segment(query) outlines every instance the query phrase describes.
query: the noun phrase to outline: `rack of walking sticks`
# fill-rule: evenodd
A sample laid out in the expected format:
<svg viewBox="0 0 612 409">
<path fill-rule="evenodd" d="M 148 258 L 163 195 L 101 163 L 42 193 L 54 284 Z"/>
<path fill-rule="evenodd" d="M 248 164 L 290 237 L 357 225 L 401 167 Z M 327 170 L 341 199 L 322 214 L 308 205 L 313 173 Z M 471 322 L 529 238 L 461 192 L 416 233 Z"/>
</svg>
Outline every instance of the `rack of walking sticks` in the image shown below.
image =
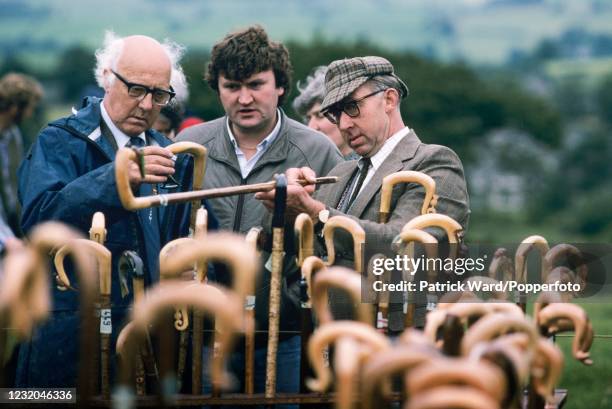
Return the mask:
<svg viewBox="0 0 612 409">
<path fill-rule="evenodd" d="M 276 353 L 278 342 L 285 227 L 284 204 L 287 182 L 281 174 L 271 183 L 235 190 L 199 191 L 195 194 L 162 198 L 134 198 L 121 170 L 139 153 L 122 149 L 117 156 L 117 177 L 122 201 L 129 210 L 183 201 L 199 202 L 204 197 L 277 189 L 272 226 L 272 282 L 270 288 L 268 347 L 265 390 L 255 394 L 254 375 L 255 294 L 263 229 L 252 229 L 246 237 L 232 233 L 206 232 L 206 210 L 196 207 L 191 218 L 193 236 L 168 243 L 160 253 L 160 282 L 145 290 L 138 254 L 124 254 L 119 262 L 120 275 L 133 280 L 134 302 L 128 323 L 121 328 L 111 326 L 111 254 L 104 246 L 106 238 L 104 214 L 95 213 L 88 240 L 62 224 L 48 223 L 34 229 L 27 244 L 8 252 L 3 262 L 4 277 L 0 289 L 0 321 L 22 339 L 27 337 L 35 325 L 46 319 L 50 308 L 47 254 L 53 253 L 56 285 L 67 291 L 79 291 L 81 302 L 80 366 L 77 386 L 78 402 L 84 406 L 126 408 L 158 406 L 245 405 L 296 404 L 319 407 L 327 405 L 342 409 L 383 407 L 398 400 L 408 409 L 461 407 L 466 408 L 562 408 L 568 391 L 556 389 L 566 358 L 550 338 L 561 332 L 573 333 L 572 357 L 585 365 L 593 364 L 589 353 L 595 334 L 587 314 L 564 293 L 542 293 L 535 301 L 531 317 L 526 314 L 527 299 L 508 300 L 500 293 L 485 299 L 472 292 L 427 294 L 434 303 L 426 314 L 424 328 L 415 329 L 416 302 L 406 304 L 405 331 L 388 336 L 389 300 L 379 298 L 373 304 L 362 303 L 362 288 L 368 284 L 367 260 L 362 259 L 367 236 L 358 222 L 345 216 L 330 217 L 323 230 L 321 243 L 317 243 L 311 218 L 304 214 L 294 220 L 298 246 L 296 262 L 302 273 L 302 392 L 292 394 L 276 392 Z M 437 258 L 439 241 L 430 231 L 437 228 L 451 245 L 462 243 L 461 224 L 436 211 L 435 181 L 419 172 L 404 172 L 385 178 L 379 222 L 388 222 L 392 187 L 400 182 L 421 185 L 426 194 L 420 215 L 406 224 L 397 237 L 394 250 L 413 256 L 419 244 L 425 247 L 426 258 Z M 542 282 L 564 281 L 586 286 L 588 272 L 578 249 L 568 244 L 550 247 L 542 236 L 529 236 L 518 246 L 513 263 L 501 248 L 493 255 L 488 275 L 468 278 L 490 283 L 511 277 L 523 282 L 528 279 L 527 255 L 535 249 L 540 253 Z M 233 378 L 226 371 L 227 362 L 240 337 L 245 339 L 244 393 L 228 392 Z M 335 244 L 339 230 L 352 238 L 354 258 L 353 266 L 337 266 Z M 226 264 L 233 277 L 231 288 L 209 282 L 207 276 L 207 264 L 212 261 Z M 203 167 L 205 153 L 199 145 L 175 145 L 172 151 L 194 153 L 197 163 Z M 78 289 L 64 271 L 64 259 L 69 253 L 76 261 Z M 338 318 L 334 301 L 340 293 L 349 307 L 351 319 Z M 327 259 L 314 256 L 317 245 L 326 247 Z M 429 268 L 424 275 L 433 283 L 440 272 Z M 203 172 L 194 175 L 196 186 L 202 188 Z M 6 331 L 0 334 L 0 350 L 5 350 Z M 570 260 L 571 267 L 557 265 L 562 258 Z M 212 324 L 205 330 L 203 318 L 208 317 Z M 111 375 L 112 359 L 117 363 L 116 373 Z M 452 245 L 449 257 L 459 257 Z M 210 393 L 202 393 L 208 381 Z"/>
</svg>

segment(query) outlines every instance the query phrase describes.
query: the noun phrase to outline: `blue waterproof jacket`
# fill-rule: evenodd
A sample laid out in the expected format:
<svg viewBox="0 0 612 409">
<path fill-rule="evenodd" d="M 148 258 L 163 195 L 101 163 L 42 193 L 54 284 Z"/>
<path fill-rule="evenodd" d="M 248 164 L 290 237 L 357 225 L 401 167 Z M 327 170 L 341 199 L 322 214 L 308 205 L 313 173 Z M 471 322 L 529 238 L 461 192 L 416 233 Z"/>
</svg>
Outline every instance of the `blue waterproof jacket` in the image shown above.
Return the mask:
<svg viewBox="0 0 612 409">
<path fill-rule="evenodd" d="M 112 286 L 111 290 L 113 337 L 113 345 L 126 314 L 125 309 L 133 300 L 132 280 L 128 279 L 129 294 L 122 298 L 117 266 L 120 255 L 126 250 L 137 251 L 144 263 L 146 285 L 159 280 L 158 263 L 159 251 L 168 240 L 188 235 L 189 205 L 174 205 L 131 212 L 124 209 L 119 200 L 115 179 L 114 157 L 115 153 L 113 146 L 100 132 L 100 98 L 87 98 L 82 109 L 73 115 L 50 123 L 40 134 L 27 155 L 19 170 L 19 195 L 22 205 L 22 227 L 26 235 L 38 223 L 53 220 L 67 223 L 87 236 L 94 213 L 98 211 L 105 214 L 107 237 L 105 245 L 112 253 Z M 49 321 L 35 330 L 31 342 L 23 345 L 20 352 L 17 381 L 20 386 L 50 387 L 75 385 L 78 338 L 77 334 L 79 298 L 75 291 L 60 291 L 52 284 L 54 312 Z M 185 155 L 177 160 L 175 178 L 182 183 L 178 190 L 188 190 L 191 186 L 192 161 Z M 170 145 L 170 141 L 156 131 L 147 131 L 147 136 L 161 146 Z M 216 222 L 209 209 L 209 227 L 215 228 Z M 69 270 L 70 281 L 78 284 L 78 277 Z"/>
</svg>

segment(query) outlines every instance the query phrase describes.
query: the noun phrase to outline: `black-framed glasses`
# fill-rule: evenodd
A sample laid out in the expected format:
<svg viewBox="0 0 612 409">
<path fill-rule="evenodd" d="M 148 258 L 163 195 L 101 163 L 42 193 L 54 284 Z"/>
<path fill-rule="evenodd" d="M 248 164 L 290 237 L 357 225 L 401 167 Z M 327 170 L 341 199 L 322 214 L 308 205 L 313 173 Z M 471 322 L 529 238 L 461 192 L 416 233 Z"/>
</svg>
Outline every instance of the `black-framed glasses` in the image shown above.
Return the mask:
<svg viewBox="0 0 612 409">
<path fill-rule="evenodd" d="M 341 101 L 333 105 L 326 109 L 323 113 L 328 120 L 334 124 L 338 125 L 342 112 L 346 113 L 349 117 L 354 118 L 358 117 L 360 114 L 359 102 L 386 90 L 386 88 L 383 89 L 380 89 L 355 100 L 354 99 L 350 99 L 345 102 Z"/>
<path fill-rule="evenodd" d="M 170 85 L 170 90 L 166 90 L 158 88 L 153 88 L 140 84 L 129 82 L 119 74 L 113 70 L 110 71 L 127 87 L 128 95 L 140 101 L 144 99 L 149 92 L 152 96 L 153 103 L 159 106 L 164 106 L 168 104 L 176 94 Z"/>
</svg>

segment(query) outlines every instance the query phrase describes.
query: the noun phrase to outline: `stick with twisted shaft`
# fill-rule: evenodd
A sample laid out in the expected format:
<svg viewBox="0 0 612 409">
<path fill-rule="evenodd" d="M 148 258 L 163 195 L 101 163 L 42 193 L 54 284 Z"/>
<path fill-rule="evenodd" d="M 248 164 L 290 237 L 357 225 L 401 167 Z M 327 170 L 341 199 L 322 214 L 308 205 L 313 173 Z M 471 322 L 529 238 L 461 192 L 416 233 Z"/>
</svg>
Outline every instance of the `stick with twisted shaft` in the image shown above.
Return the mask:
<svg viewBox="0 0 612 409">
<path fill-rule="evenodd" d="M 272 266 L 270 287 L 269 316 L 269 326 L 266 371 L 265 394 L 266 398 L 274 397 L 276 390 L 276 370 L 280 315 L 280 301 L 282 266 L 284 250 L 284 235 L 285 211 L 287 196 L 287 181 L 284 175 L 276 175 L 276 187 L 274 213 L 272 223 L 272 233 L 273 237 L 272 250 Z"/>
<path fill-rule="evenodd" d="M 162 206 L 166 206 L 170 204 L 214 198 L 244 194 L 271 191 L 276 187 L 276 181 L 267 182 L 247 185 L 219 188 L 199 190 L 141 197 L 135 197 L 130 187 L 128 169 L 129 161 L 137 160 L 137 153 L 130 149 L 122 148 L 117 153 L 115 161 L 115 176 L 120 200 L 124 208 L 130 210 L 137 210 L 150 207 Z M 315 184 L 323 184 L 334 183 L 337 181 L 337 177 L 320 177 L 315 179 Z M 302 185 L 308 185 L 310 182 L 303 180 L 297 180 Z"/>
</svg>

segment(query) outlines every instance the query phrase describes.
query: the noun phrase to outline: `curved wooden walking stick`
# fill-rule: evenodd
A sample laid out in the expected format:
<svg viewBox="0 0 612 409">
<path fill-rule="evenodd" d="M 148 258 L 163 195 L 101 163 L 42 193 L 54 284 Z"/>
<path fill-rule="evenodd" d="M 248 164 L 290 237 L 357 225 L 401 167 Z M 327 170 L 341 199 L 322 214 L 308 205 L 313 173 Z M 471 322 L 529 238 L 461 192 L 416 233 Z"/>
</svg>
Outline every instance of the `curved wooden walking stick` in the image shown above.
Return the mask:
<svg viewBox="0 0 612 409">
<path fill-rule="evenodd" d="M 105 247 L 97 242 L 85 239 L 75 239 L 79 244 L 78 251 L 85 250 L 95 257 L 97 264 L 99 279 L 99 292 L 100 308 L 99 319 L 96 320 L 99 327 L 99 336 L 95 336 L 96 352 L 93 357 L 97 367 L 99 362 L 100 367 L 101 391 L 102 395 L 107 398 L 110 396 L 110 338 L 112 334 L 111 295 L 111 252 Z M 64 269 L 64 260 L 67 255 L 74 252 L 75 248 L 71 243 L 60 248 L 55 255 L 54 262 L 59 281 L 68 288 L 72 288 L 70 281 Z M 97 352 L 101 352 L 99 356 Z"/>
<path fill-rule="evenodd" d="M 366 357 L 373 352 L 366 346 L 360 345 L 360 343 L 352 338 L 348 337 L 341 337 L 335 343 L 334 363 L 336 390 L 336 408 L 341 409 L 351 409 L 353 406 L 353 399 L 356 391 L 355 390 L 359 369 Z"/>
<path fill-rule="evenodd" d="M 202 205 L 196 212 L 196 216 L 194 230 L 194 239 L 202 241 L 206 238 L 208 226 L 208 211 Z M 195 277 L 196 281 L 202 283 L 206 281 L 207 275 L 207 263 L 202 261 L 196 262 Z"/>
<path fill-rule="evenodd" d="M 266 367 L 265 396 L 268 398 L 274 397 L 276 392 L 276 370 L 278 343 L 279 335 L 281 295 L 281 284 L 284 253 L 284 236 L 285 214 L 287 198 L 287 180 L 284 174 L 275 176 L 276 184 L 272 225 L 271 279 L 270 280 L 268 337 Z"/>
<path fill-rule="evenodd" d="M 301 327 L 301 349 L 300 368 L 301 392 L 308 392 L 305 382 L 305 380 L 312 376 L 312 369 L 308 362 L 308 342 L 311 337 L 314 330 L 314 319 L 312 311 L 313 289 L 313 280 L 315 275 L 322 271 L 326 271 L 327 267 L 323 261 L 318 257 L 311 255 L 304 260 L 301 266 L 300 297 Z"/>
<path fill-rule="evenodd" d="M 96 326 L 100 326 L 100 333 L 96 334 L 95 344 L 101 347 L 95 350 L 93 359 L 97 366 L 100 361 L 101 381 L 101 389 L 102 395 L 107 399 L 110 395 L 109 379 L 110 377 L 110 335 L 107 330 L 112 328 L 111 297 L 111 273 L 109 268 L 108 277 L 100 271 L 99 297 L 100 311 L 96 320 Z M 89 239 L 103 246 L 106 241 L 107 232 L 106 228 L 105 217 L 102 212 L 95 212 L 92 218 L 92 223 L 89 232 Z M 98 390 L 97 382 L 93 389 Z"/>
<path fill-rule="evenodd" d="M 441 386 L 452 385 L 459 385 L 478 390 L 486 394 L 497 402 L 501 402 L 506 395 L 507 389 L 507 383 L 503 372 L 495 366 L 485 361 L 471 361 L 466 359 L 456 358 L 438 358 L 427 365 L 423 365 L 416 368 L 406 377 L 406 385 L 410 396 L 417 396 L 421 393 Z"/>
<path fill-rule="evenodd" d="M 7 328 L 12 328 L 17 337 L 22 339 L 27 337 L 35 324 L 47 318 L 51 305 L 51 300 L 49 292 L 49 275 L 44 264 L 42 264 L 38 254 L 30 246 L 8 251 L 3 261 L 3 279 L 0 288 L 0 318 L 3 332 Z M 5 345 L 3 344 L 1 350 L 3 355 Z M 0 362 L 5 357 L 1 356 Z"/>
<path fill-rule="evenodd" d="M 211 380 L 214 388 L 221 388 L 228 385 L 228 378 L 224 373 L 224 360 L 229 354 L 236 333 L 242 332 L 250 323 L 244 324 L 242 312 L 242 301 L 240 297 L 233 293 L 222 289 L 214 285 L 198 283 L 165 282 L 148 291 L 147 297 L 140 303 L 135 304 L 132 316 L 134 324 L 141 331 L 145 329 L 149 323 L 153 322 L 159 314 L 173 305 L 179 304 L 188 305 L 206 312 L 210 312 L 219 323 L 218 327 L 221 329 L 218 339 L 218 348 L 212 358 L 211 371 Z"/>
<path fill-rule="evenodd" d="M 369 349 L 374 353 L 389 349 L 391 345 L 389 340 L 383 335 L 378 332 L 370 325 L 354 321 L 334 321 L 319 327 L 313 334 L 309 342 L 308 349 L 309 359 L 313 368 L 317 378 L 307 380 L 307 385 L 312 391 L 323 392 L 327 390 L 331 384 L 332 380 L 332 376 L 330 368 L 326 366 L 323 353 L 326 347 L 342 338 L 349 338 Z"/>
<path fill-rule="evenodd" d="M 80 364 L 78 374 L 78 400 L 83 403 L 88 402 L 93 393 L 97 369 L 94 365 L 95 361 L 91 358 L 94 354 L 95 345 L 91 341 L 91 336 L 99 331 L 95 326 L 94 314 L 97 289 L 96 280 L 96 272 L 94 264 L 78 239 L 82 236 L 72 228 L 57 222 L 47 222 L 34 228 L 30 236 L 30 245 L 35 249 L 41 263 L 46 261 L 50 251 L 67 245 L 74 259 L 79 280 L 80 313 L 81 319 L 79 341 Z"/>
<path fill-rule="evenodd" d="M 163 262 L 160 266 L 160 275 L 174 275 L 191 268 L 195 263 L 205 264 L 210 261 L 219 261 L 228 265 L 233 277 L 233 283 L 232 292 L 238 295 L 243 300 L 254 293 L 258 262 L 251 245 L 245 242 L 244 237 L 237 234 L 225 232 L 211 232 L 206 235 L 206 241 L 194 239 L 180 239 L 181 246 L 176 246 L 172 252 L 172 257 L 165 257 Z M 200 357 L 199 361 L 195 355 L 191 366 L 195 366 L 192 382 L 192 390 L 195 395 L 201 393 L 201 352 L 196 352 Z M 245 332 L 248 334 L 254 326 L 253 315 L 247 313 L 244 318 L 245 322 Z M 202 336 L 194 337 L 193 349 L 199 351 L 202 347 Z"/>
<path fill-rule="evenodd" d="M 174 320 L 174 327 L 179 333 L 179 348 L 177 368 L 177 390 L 181 390 L 186 363 L 188 344 L 189 311 L 187 307 L 183 305 L 175 307 Z M 179 246 L 189 244 L 197 238 L 180 238 L 169 242 L 162 248 L 159 255 L 160 277 L 161 281 L 179 278 L 184 271 L 169 271 L 166 266 L 168 258 L 172 256 L 172 252 Z M 199 275 L 195 270 L 205 271 L 205 262 L 197 261 L 198 268 L 194 267 L 194 280 Z M 196 352 L 194 347 L 193 355 L 194 359 L 198 353 L 201 361 L 201 352 Z M 194 330 L 194 345 L 196 345 L 195 340 L 195 327 Z M 203 279 L 204 274 L 200 273 Z"/>
<path fill-rule="evenodd" d="M 168 269 L 167 264 L 177 247 L 186 245 L 188 246 L 196 240 L 195 238 L 186 237 L 173 240 L 164 245 L 160 251 L 159 257 L 160 275 L 161 280 L 165 280 L 178 278 L 189 269 L 181 270 L 176 270 Z M 189 327 L 189 313 L 187 308 L 183 306 L 175 308 L 175 320 L 174 325 L 176 330 L 183 332 Z M 196 262 L 198 265 L 205 264 L 200 260 Z M 196 275 L 194 270 L 194 280 Z"/>
<path fill-rule="evenodd" d="M 365 244 L 365 232 L 361 226 L 354 220 L 345 216 L 333 216 L 324 224 L 323 232 L 328 258 L 326 265 L 333 265 L 335 260 L 334 233 L 336 229 L 340 228 L 348 232 L 351 236 L 353 240 L 354 268 L 358 273 L 363 273 L 363 248 Z"/>
<path fill-rule="evenodd" d="M 202 352 L 204 324 L 202 311 L 195 309 L 193 312 L 193 327 L 192 350 L 192 394 L 200 393 L 201 389 L 202 363 Z M 194 230 L 194 240 L 202 241 L 207 237 L 208 221 L 208 211 L 202 206 L 196 211 L 196 216 Z M 199 283 L 204 283 L 207 279 L 208 265 L 206 261 L 201 260 L 196 262 L 195 267 L 195 280 Z"/>
<path fill-rule="evenodd" d="M 425 251 L 428 259 L 434 259 L 438 257 L 438 242 L 436 238 L 423 230 L 408 228 L 404 227 L 399 236 L 400 243 L 404 243 L 407 257 L 414 259 L 415 255 L 414 242 L 419 242 L 425 245 Z M 406 302 L 405 307 L 406 317 L 405 315 L 404 324 L 406 328 L 411 328 L 414 324 L 416 308 L 416 302 Z M 437 270 L 434 268 L 427 268 L 427 277 L 430 284 L 433 284 L 437 278 Z M 383 302 L 378 304 L 384 320 L 388 314 L 388 302 Z M 409 272 L 409 277 L 405 277 L 412 281 L 416 272 Z"/>
<path fill-rule="evenodd" d="M 548 305 L 540 310 L 536 318 L 538 325 L 546 336 L 550 336 L 560 332 L 569 331 L 574 331 L 575 333 L 572 345 L 572 351 L 574 358 L 586 365 L 592 365 L 589 352 L 593 339 L 593 328 L 587 315 L 583 309 L 577 305 L 565 303 L 562 304 L 554 303 Z"/>
<path fill-rule="evenodd" d="M 554 398 L 554 389 L 562 374 L 564 359 L 562 351 L 554 344 L 548 340 L 541 338 L 538 341 L 535 355 L 531 365 L 532 381 L 533 386 L 536 392 L 548 402 L 553 404 Z"/>
<path fill-rule="evenodd" d="M 497 366 L 504 372 L 506 380 L 508 384 L 507 393 L 502 402 L 502 407 L 517 407 L 523 398 L 523 391 L 528 382 L 530 374 L 531 356 L 537 352 L 529 349 L 529 336 L 524 333 L 513 333 L 501 336 L 490 342 L 485 342 L 477 344 L 470 352 L 468 359 L 478 361 L 485 361 Z"/>
<path fill-rule="evenodd" d="M 329 267 L 327 270 L 317 273 L 316 278 L 312 284 L 312 304 L 318 319 L 321 324 L 325 324 L 334 320 L 329 307 L 328 290 L 330 287 L 342 289 L 347 292 L 356 306 L 356 315 L 360 321 L 367 324 L 371 323 L 372 309 L 370 305 L 361 302 L 361 276 L 356 274 L 347 268 L 341 267 Z"/>
<path fill-rule="evenodd" d="M 507 249 L 503 248 L 498 248 L 495 252 L 488 269 L 488 276 L 491 278 L 505 281 L 509 281 L 513 279 L 514 273 L 514 267 L 511 260 L 508 256 Z M 501 279 L 499 276 L 501 273 Z"/>
<path fill-rule="evenodd" d="M 461 345 L 462 355 L 466 356 L 479 342 L 488 342 L 502 335 L 512 332 L 519 332 L 524 333 L 529 337 L 528 350 L 533 351 L 537 342 L 538 336 L 534 323 L 530 321 L 527 317 L 517 317 L 510 314 L 502 313 L 493 313 L 485 316 L 476 322 L 465 334 L 462 340 Z"/>
<path fill-rule="evenodd" d="M 548 241 L 544 237 L 537 235 L 533 235 L 524 239 L 517 248 L 515 255 L 515 279 L 522 284 L 526 283 L 528 276 L 526 264 L 527 255 L 533 248 L 537 249 L 540 254 L 541 260 L 541 274 L 544 274 L 551 270 L 545 256 L 549 249 Z M 524 311 L 526 311 L 526 294 L 519 294 L 519 304 Z"/>
<path fill-rule="evenodd" d="M 542 274 L 546 273 L 551 269 L 545 257 L 549 250 L 550 249 L 547 241 L 544 237 L 537 235 L 533 235 L 524 239 L 518 247 L 515 254 L 515 276 L 518 281 L 525 283 L 527 278 L 526 262 L 525 263 L 528 252 L 534 248 L 539 251 L 541 258 L 541 270 Z"/>
<path fill-rule="evenodd" d="M 559 260 L 564 257 L 572 264 L 572 267 L 576 273 L 576 283 L 580 284 L 582 290 L 584 290 L 586 284 L 588 273 L 588 268 L 580 250 L 575 246 L 568 244 L 558 244 L 549 250 L 544 257 L 549 269 L 546 273 L 549 273 Z M 542 282 L 547 282 L 548 276 L 543 273 L 542 276 Z"/>
<path fill-rule="evenodd" d="M 147 382 L 151 382 L 152 385 L 158 385 L 160 376 L 157 363 L 154 356 L 153 346 L 148 331 L 145 331 L 143 344 L 139 345 L 135 352 L 136 366 L 136 395 L 143 396 L 146 394 Z M 117 263 L 120 281 L 122 282 L 122 286 L 127 287 L 127 281 L 130 276 L 132 280 L 133 296 L 133 304 L 137 303 L 144 299 L 145 293 L 145 279 L 144 262 L 136 251 L 126 250 L 121 254 Z"/>
<path fill-rule="evenodd" d="M 554 283 L 557 281 L 563 284 L 572 284 L 576 283 L 576 276 L 573 271 L 568 268 L 564 266 L 559 266 L 552 269 L 547 275 L 545 283 L 550 284 Z M 570 293 L 568 298 L 570 299 L 573 298 Z"/>
<path fill-rule="evenodd" d="M 377 401 L 377 394 L 379 389 L 383 388 L 383 395 L 389 393 L 391 389 L 388 382 L 394 375 L 407 373 L 420 365 L 429 363 L 441 356 L 439 352 L 432 346 L 427 347 L 422 345 L 402 345 L 382 351 L 373 356 L 365 363 L 361 374 L 362 400 L 362 409 L 371 409 L 376 407 L 373 401 Z"/>
<path fill-rule="evenodd" d="M 245 394 L 254 395 L 254 373 L 255 351 L 255 337 L 254 326 L 249 330 L 245 330 Z M 263 227 L 254 227 L 250 229 L 245 238 L 246 243 L 248 244 L 254 254 L 260 257 L 259 245 L 263 231 Z M 245 309 L 245 315 L 247 321 L 255 322 L 256 295 L 255 295 L 254 291 L 246 296 Z"/>
<path fill-rule="evenodd" d="M 480 302 L 453 303 L 446 305 L 441 305 L 442 308 L 428 313 L 424 332 L 425 336 L 433 342 L 437 340 L 438 331 L 442 328 L 448 316 L 452 315 L 460 319 L 463 325 L 468 325 L 472 324 L 477 320 L 489 314 L 503 313 L 508 314 L 517 318 L 524 318 L 524 314 L 520 308 L 514 304 L 499 302 Z"/>
<path fill-rule="evenodd" d="M 233 283 L 232 290 L 242 298 L 249 294 L 253 293 L 257 271 L 257 258 L 251 247 L 245 241 L 243 236 L 228 232 L 211 232 L 207 234 L 205 242 L 193 239 L 185 240 L 183 244 L 174 249 L 171 257 L 166 258 L 163 266 L 160 266 L 160 275 L 173 275 L 190 269 L 197 262 L 219 261 L 228 265 L 233 275 Z"/>
<path fill-rule="evenodd" d="M 540 310 L 552 303 L 563 303 L 567 302 L 567 298 L 562 293 L 556 292 L 546 291 L 548 292 L 541 292 L 534 303 L 534 307 L 532 315 L 537 320 Z"/>
<path fill-rule="evenodd" d="M 303 282 L 302 285 L 304 286 L 305 290 L 306 295 L 302 301 L 304 308 L 312 309 L 313 291 L 313 284 L 314 276 L 320 272 L 325 271 L 327 267 L 326 263 L 318 257 L 314 256 L 310 256 L 305 259 L 301 267 L 302 278 Z"/>
<path fill-rule="evenodd" d="M 468 388 L 460 386 L 440 386 L 429 390 L 411 398 L 409 402 L 404 407 L 404 409 L 446 409 L 450 408 L 457 409 L 500 409 L 500 404 L 486 394 L 474 388 Z"/>
<path fill-rule="evenodd" d="M 314 253 L 314 228 L 312 220 L 309 215 L 305 213 L 300 213 L 295 220 L 294 228 L 297 245 L 297 257 L 296 262 L 298 267 L 301 267 L 305 259 L 313 255 Z"/>
<path fill-rule="evenodd" d="M 228 385 L 228 375 L 224 373 L 224 361 L 232 346 L 236 333 L 242 331 L 244 327 L 241 299 L 235 294 L 222 290 L 218 287 L 209 284 L 176 282 L 169 281 L 160 284 L 149 290 L 147 297 L 134 305 L 131 324 L 125 327 L 118 339 L 117 346 L 117 352 L 120 358 L 121 368 L 121 383 L 115 396 L 128 404 L 133 404 L 133 394 L 131 390 L 130 380 L 133 372 L 133 360 L 139 344 L 143 342 L 148 326 L 159 319 L 165 311 L 178 304 L 188 305 L 209 313 L 215 317 L 220 324 L 219 349 L 211 358 L 211 379 L 214 388 L 220 388 Z M 162 394 L 169 392 L 162 387 Z"/>
<path fill-rule="evenodd" d="M 402 229 L 402 231 L 412 229 L 424 229 L 430 227 L 437 227 L 444 230 L 451 246 L 451 251 L 448 257 L 456 258 L 457 254 L 457 246 L 461 243 L 463 236 L 463 228 L 457 221 L 446 215 L 442 214 L 427 214 L 418 216 L 410 220 Z"/>
<path fill-rule="evenodd" d="M 156 195 L 141 197 L 135 197 L 131 188 L 129 181 L 128 167 L 130 161 L 136 161 L 139 155 L 132 149 L 126 148 L 122 148 L 117 151 L 115 159 L 115 175 L 119 197 L 124 208 L 128 210 L 137 210 L 150 207 L 163 206 L 176 203 L 182 203 L 190 201 L 199 203 L 203 199 L 222 197 L 259 192 L 270 191 L 276 187 L 276 181 L 265 182 L 256 184 L 207 189 Z M 314 185 L 334 183 L 337 181 L 337 177 L 320 177 L 315 179 Z M 201 145 L 189 142 L 179 142 L 167 147 L 170 149 L 178 149 L 178 144 L 193 144 L 194 147 L 203 148 Z M 298 180 L 297 183 L 305 186 L 312 183 L 305 180 Z M 204 166 L 199 166 L 196 159 L 195 169 L 204 169 Z"/>
<path fill-rule="evenodd" d="M 423 331 L 412 328 L 406 328 L 401 334 L 398 339 L 398 343 L 401 345 L 414 346 L 418 347 L 435 348 L 435 344 L 425 335 Z"/>
<path fill-rule="evenodd" d="M 170 203 L 168 197 L 176 197 L 176 195 L 183 195 L 191 192 L 182 192 L 166 195 L 156 195 L 145 197 L 135 197 L 130 185 L 128 167 L 130 161 L 136 161 L 138 158 L 138 151 L 130 148 L 122 148 L 117 151 L 115 159 L 115 176 L 120 200 L 124 208 L 131 210 L 136 210 L 156 206 L 165 206 Z M 170 151 L 175 154 L 186 153 L 193 155 L 194 162 L 193 189 L 202 189 L 206 164 L 206 148 L 198 143 L 184 141 L 167 146 Z M 196 212 L 200 205 L 200 198 L 192 197 L 181 201 L 183 202 L 192 200 L 192 208 L 190 220 L 190 225 L 195 226 Z"/>
<path fill-rule="evenodd" d="M 422 185 L 425 190 L 425 196 L 421 210 L 421 214 L 436 213 L 435 207 L 439 197 L 435 194 L 436 186 L 434 179 L 424 173 L 415 171 L 401 171 L 385 176 L 383 179 L 381 189 L 381 201 L 379 213 L 379 223 L 385 223 L 389 220 L 391 203 L 392 191 L 394 186 L 399 183 L 416 183 Z"/>
</svg>

